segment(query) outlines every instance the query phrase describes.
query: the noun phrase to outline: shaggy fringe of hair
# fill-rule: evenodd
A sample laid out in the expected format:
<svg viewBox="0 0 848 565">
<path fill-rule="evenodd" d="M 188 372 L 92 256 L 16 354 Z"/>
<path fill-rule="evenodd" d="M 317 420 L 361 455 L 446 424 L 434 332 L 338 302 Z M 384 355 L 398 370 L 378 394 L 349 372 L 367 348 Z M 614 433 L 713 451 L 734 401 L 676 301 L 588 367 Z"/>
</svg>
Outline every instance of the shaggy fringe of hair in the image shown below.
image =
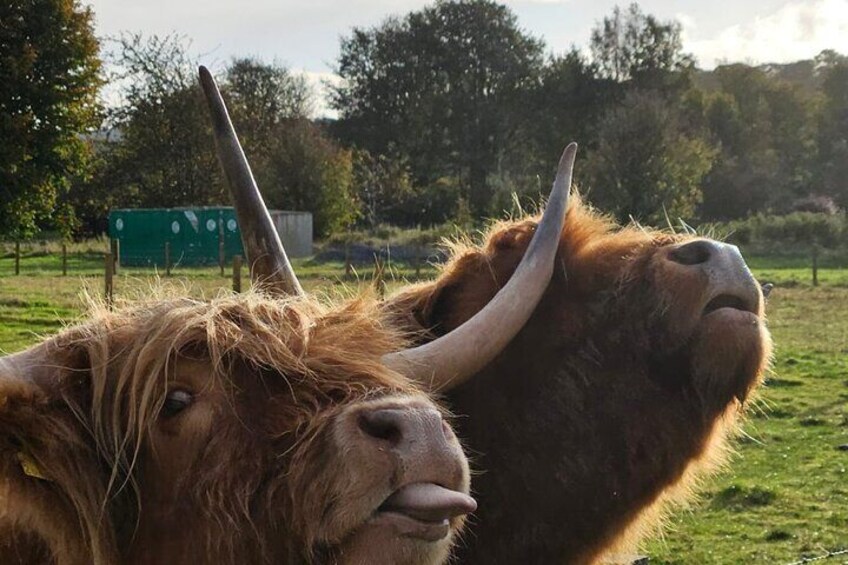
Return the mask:
<svg viewBox="0 0 848 565">
<path fill-rule="evenodd" d="M 626 226 L 619 225 L 613 217 L 596 209 L 583 200 L 579 192 L 572 190 L 561 240 L 567 243 L 568 248 L 576 251 L 574 259 L 580 259 L 597 253 L 598 247 L 607 245 L 609 241 L 603 237 L 615 233 L 614 245 L 623 249 L 629 249 L 632 254 L 646 245 L 656 245 L 654 238 L 662 237 L 670 242 L 679 236 L 672 227 L 665 230 L 644 227 L 634 220 Z M 499 248 L 514 247 L 516 238 L 527 237 L 529 242 L 541 217 L 541 212 L 537 212 L 532 215 L 517 219 L 509 218 L 493 221 L 481 233 L 481 243 L 477 243 L 467 235 L 463 234 L 451 239 L 443 239 L 442 244 L 450 259 L 438 267 L 440 274 L 445 275 L 462 270 L 465 260 L 482 256 L 488 261 Z"/>
<path fill-rule="evenodd" d="M 141 301 L 127 302 L 110 311 L 104 303 L 88 298 L 89 310 L 86 323 L 65 330 L 53 339 L 59 351 L 83 351 L 91 382 L 91 395 L 81 405 L 68 397 L 67 401 L 79 421 L 88 427 L 99 460 L 107 462 L 111 471 L 107 485 L 98 485 L 93 481 L 71 481 L 85 490 L 68 493 L 80 519 L 80 528 L 90 547 L 92 562 L 99 564 L 115 563 L 120 553 L 116 545 L 117 532 L 110 527 L 135 529 L 136 524 L 105 524 L 110 506 L 125 497 L 139 505 L 139 486 L 134 475 L 147 436 L 156 423 L 175 356 L 188 348 L 201 347 L 207 352 L 215 378 L 226 378 L 234 358 L 259 370 L 298 375 L 294 421 L 307 422 L 330 397 L 364 399 L 381 392 L 412 392 L 417 390 L 399 375 L 387 371 L 380 362 L 382 355 L 408 346 L 409 338 L 388 324 L 373 296 L 361 296 L 335 307 L 308 297 L 272 298 L 259 292 L 220 296 L 208 301 L 173 296 L 175 290 L 158 287 Z M 254 492 L 250 487 L 241 493 L 205 492 L 219 532 L 208 551 L 235 550 L 234 535 L 243 535 L 245 527 L 259 534 L 251 520 L 250 499 Z M 52 435 L 57 433 L 80 449 L 86 449 L 72 430 L 52 429 Z M 383 389 L 375 388 L 373 379 L 367 384 L 351 376 L 368 374 L 380 379 Z M 55 472 L 55 462 L 44 462 Z M 307 433 L 303 442 L 315 440 Z M 297 444 L 292 451 L 302 451 Z"/>
</svg>

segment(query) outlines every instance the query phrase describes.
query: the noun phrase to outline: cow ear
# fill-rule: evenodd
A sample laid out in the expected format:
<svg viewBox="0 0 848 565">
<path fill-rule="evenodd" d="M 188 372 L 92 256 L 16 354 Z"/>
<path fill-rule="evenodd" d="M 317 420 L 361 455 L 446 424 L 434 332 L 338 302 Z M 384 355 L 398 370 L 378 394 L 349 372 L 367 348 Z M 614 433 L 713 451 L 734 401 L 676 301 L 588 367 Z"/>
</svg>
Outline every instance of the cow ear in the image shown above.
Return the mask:
<svg viewBox="0 0 848 565">
<path fill-rule="evenodd" d="M 400 326 L 415 331 L 427 330 L 438 336 L 448 333 L 472 317 L 484 307 L 511 278 L 531 241 L 537 224 L 535 220 L 529 219 L 496 227 L 488 234 L 483 247 L 454 246 L 452 258 L 435 281 L 409 287 L 388 300 L 387 307 Z"/>
<path fill-rule="evenodd" d="M 32 430 L 36 428 L 39 415 L 47 403 L 43 391 L 34 383 L 9 370 L 9 364 L 0 364 L 0 464 L 3 468 L 0 472 L 5 479 L 32 477 L 44 479 L 40 465 L 32 455 L 33 434 Z"/>
<path fill-rule="evenodd" d="M 0 562 L 6 562 L 4 557 L 9 550 L 22 555 L 86 551 L 80 545 L 85 536 L 80 534 L 81 516 L 95 515 L 104 498 L 93 496 L 100 493 L 96 454 L 87 438 L 87 427 L 80 418 L 81 404 L 75 400 L 76 386 L 82 382 L 87 364 L 85 351 L 78 347 L 62 345 L 54 339 L 20 353 L 0 358 L 0 497 L 3 507 L 0 513 L 0 531 L 9 533 L 0 545 Z M 32 562 L 53 561 L 45 559 Z"/>
<path fill-rule="evenodd" d="M 509 280 L 520 261 L 533 232 L 521 223 L 491 236 L 484 249 L 466 250 L 452 260 L 442 273 L 435 281 L 413 286 L 403 290 L 388 300 L 386 306 L 394 320 L 400 327 L 415 332 L 426 331 L 435 336 L 441 336 L 458 327 L 482 309 Z"/>
<path fill-rule="evenodd" d="M 0 358 L 0 448 L 4 465 L 10 465 L 12 470 L 16 467 L 25 477 L 47 481 L 51 473 L 47 461 L 72 449 L 66 440 L 76 436 L 74 430 L 85 425 L 79 419 L 84 396 L 81 389 L 90 378 L 88 355 L 85 349 L 61 339 L 54 338 L 20 353 Z"/>
</svg>

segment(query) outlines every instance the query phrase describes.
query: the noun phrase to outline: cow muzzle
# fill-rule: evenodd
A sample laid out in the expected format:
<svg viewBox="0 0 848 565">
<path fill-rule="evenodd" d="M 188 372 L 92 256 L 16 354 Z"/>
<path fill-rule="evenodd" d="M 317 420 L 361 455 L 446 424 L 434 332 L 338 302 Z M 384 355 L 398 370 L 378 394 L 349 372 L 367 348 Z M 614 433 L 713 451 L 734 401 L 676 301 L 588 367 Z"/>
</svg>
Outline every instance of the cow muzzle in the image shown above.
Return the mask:
<svg viewBox="0 0 848 565">
<path fill-rule="evenodd" d="M 439 541 L 449 535 L 456 519 L 475 510 L 476 502 L 468 494 L 469 482 L 467 461 L 453 432 L 438 410 L 429 403 L 395 404 L 367 407 L 346 414 L 349 446 L 367 455 L 385 471 L 388 464 L 391 469 L 390 490 L 375 509 L 370 523 L 391 528 L 398 536 L 428 541 Z"/>
<path fill-rule="evenodd" d="M 700 239 L 677 245 L 668 255 L 669 260 L 699 273 L 706 281 L 706 291 L 703 297 L 702 318 L 713 315 L 724 316 L 734 319 L 751 321 L 762 316 L 763 308 L 763 293 L 736 246 L 705 239 Z"/>
</svg>

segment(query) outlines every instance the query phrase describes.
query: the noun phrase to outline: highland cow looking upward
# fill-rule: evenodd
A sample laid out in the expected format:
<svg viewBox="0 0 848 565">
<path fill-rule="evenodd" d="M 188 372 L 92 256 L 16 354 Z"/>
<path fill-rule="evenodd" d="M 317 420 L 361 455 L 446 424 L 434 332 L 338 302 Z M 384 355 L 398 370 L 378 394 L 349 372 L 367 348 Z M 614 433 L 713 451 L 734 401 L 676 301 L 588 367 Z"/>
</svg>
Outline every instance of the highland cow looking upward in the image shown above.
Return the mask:
<svg viewBox="0 0 848 565">
<path fill-rule="evenodd" d="M 462 564 L 593 563 L 612 551 L 628 549 L 655 525 L 665 501 L 687 494 L 693 478 L 720 460 L 728 436 L 746 399 L 761 380 L 770 355 L 770 339 L 764 324 L 764 299 L 736 247 L 689 235 L 675 235 L 633 227 L 622 228 L 578 202 L 572 202 L 560 240 L 556 270 L 537 309 L 522 330 L 494 361 L 445 395 L 449 409 L 457 415 L 458 434 L 473 455 L 477 470 L 474 492 L 481 505 L 459 557 Z M 476 314 L 513 274 L 537 222 L 527 219 L 493 226 L 482 247 L 458 247 L 437 280 L 405 289 L 386 303 L 400 324 L 412 330 L 429 330 L 432 338 L 448 333 Z"/>
</svg>

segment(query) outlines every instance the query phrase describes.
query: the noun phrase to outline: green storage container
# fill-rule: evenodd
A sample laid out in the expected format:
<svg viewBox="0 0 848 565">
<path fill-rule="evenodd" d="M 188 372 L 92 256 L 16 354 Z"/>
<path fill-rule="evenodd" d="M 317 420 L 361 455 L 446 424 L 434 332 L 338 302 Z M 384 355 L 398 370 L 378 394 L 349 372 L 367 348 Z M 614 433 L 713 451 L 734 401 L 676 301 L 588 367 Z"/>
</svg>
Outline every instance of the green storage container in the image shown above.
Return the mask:
<svg viewBox="0 0 848 565">
<path fill-rule="evenodd" d="M 165 267 L 165 242 L 170 243 L 171 266 L 217 265 L 219 261 L 219 243 L 222 238 L 224 245 L 225 264 L 230 264 L 234 255 L 244 255 L 240 234 L 233 207 L 201 207 L 196 208 L 148 209 L 116 209 L 109 212 L 109 236 L 120 241 L 120 264 L 130 266 L 152 266 Z"/>
</svg>

